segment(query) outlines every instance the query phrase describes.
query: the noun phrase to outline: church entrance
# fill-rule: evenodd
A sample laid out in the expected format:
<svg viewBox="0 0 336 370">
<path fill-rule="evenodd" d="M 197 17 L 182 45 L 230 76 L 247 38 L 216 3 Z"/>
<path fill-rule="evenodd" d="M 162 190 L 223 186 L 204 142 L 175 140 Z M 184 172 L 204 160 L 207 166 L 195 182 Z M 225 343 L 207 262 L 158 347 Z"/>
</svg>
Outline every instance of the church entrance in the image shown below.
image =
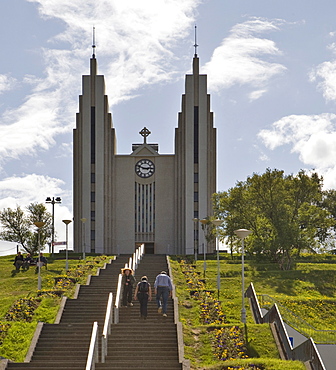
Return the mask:
<svg viewBox="0 0 336 370">
<path fill-rule="evenodd" d="M 145 246 L 144 250 L 145 254 L 154 254 L 154 243 L 145 243 L 144 242 Z"/>
</svg>

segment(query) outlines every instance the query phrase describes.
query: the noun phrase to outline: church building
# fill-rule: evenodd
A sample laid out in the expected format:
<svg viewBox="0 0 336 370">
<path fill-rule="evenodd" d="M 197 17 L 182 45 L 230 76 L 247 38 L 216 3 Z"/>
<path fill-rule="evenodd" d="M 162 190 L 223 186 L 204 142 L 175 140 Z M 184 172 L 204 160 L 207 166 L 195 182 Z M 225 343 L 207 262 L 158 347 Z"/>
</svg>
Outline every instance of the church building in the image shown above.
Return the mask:
<svg viewBox="0 0 336 370">
<path fill-rule="evenodd" d="M 175 154 L 159 154 L 159 144 L 150 142 L 150 130 L 145 127 L 139 127 L 140 143 L 130 145 L 130 155 L 117 154 L 116 139 L 116 131 L 114 127 L 105 90 L 104 75 L 97 75 L 97 60 L 94 53 L 90 61 L 90 74 L 82 76 L 82 94 L 79 98 L 79 112 L 76 117 L 76 126 L 73 133 L 74 155 L 73 159 L 74 177 L 73 190 L 74 212 L 74 250 L 106 254 L 132 254 L 139 245 L 144 244 L 146 253 L 163 254 L 177 254 L 181 255 L 207 252 L 213 252 L 213 243 L 207 244 L 199 220 L 213 215 L 212 202 L 212 195 L 216 190 L 216 130 L 213 126 L 213 114 L 210 110 L 210 96 L 207 92 L 207 76 L 199 74 L 199 59 L 195 50 L 192 65 L 192 74 L 185 76 L 185 92 L 182 96 L 181 110 L 178 114 L 178 123 L 175 132 Z M 152 131 L 161 129 L 153 126 Z"/>
</svg>

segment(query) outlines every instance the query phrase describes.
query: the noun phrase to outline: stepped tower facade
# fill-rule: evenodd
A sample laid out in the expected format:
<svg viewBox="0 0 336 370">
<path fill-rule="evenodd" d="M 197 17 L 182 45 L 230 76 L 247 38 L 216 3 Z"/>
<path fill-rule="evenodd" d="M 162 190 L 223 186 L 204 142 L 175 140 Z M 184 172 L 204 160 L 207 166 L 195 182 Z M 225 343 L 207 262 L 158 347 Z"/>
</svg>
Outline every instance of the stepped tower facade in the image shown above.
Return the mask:
<svg viewBox="0 0 336 370">
<path fill-rule="evenodd" d="M 78 252 L 82 251 L 109 254 L 133 253 L 139 244 L 145 244 L 145 253 L 164 254 L 194 254 L 196 250 L 200 253 L 213 251 L 213 245 L 206 242 L 198 220 L 213 215 L 211 196 L 216 190 L 216 130 L 213 126 L 213 114 L 210 110 L 210 96 L 207 92 L 207 75 L 199 75 L 199 59 L 196 53 L 193 58 L 193 72 L 185 77 L 185 92 L 182 96 L 181 110 L 178 116 L 178 125 L 175 131 L 175 154 L 159 154 L 159 144 L 149 142 L 150 131 L 145 127 L 140 129 L 142 144 L 133 144 L 130 154 L 126 155 L 117 154 L 116 136 L 105 90 L 104 76 L 97 74 L 97 61 L 94 54 L 90 60 L 90 74 L 82 77 L 82 94 L 79 99 L 79 110 L 73 135 L 74 151 L 74 182 L 73 186 L 74 198 L 74 250 Z"/>
</svg>

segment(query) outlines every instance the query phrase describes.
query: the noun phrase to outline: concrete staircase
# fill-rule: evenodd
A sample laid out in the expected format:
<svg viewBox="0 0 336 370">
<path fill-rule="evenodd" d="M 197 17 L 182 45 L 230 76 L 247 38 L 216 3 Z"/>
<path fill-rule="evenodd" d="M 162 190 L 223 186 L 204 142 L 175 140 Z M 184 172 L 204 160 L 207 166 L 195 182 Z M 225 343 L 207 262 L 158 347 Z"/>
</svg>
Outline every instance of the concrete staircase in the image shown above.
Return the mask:
<svg viewBox="0 0 336 370">
<path fill-rule="evenodd" d="M 145 274 L 152 287 L 152 301 L 148 303 L 148 316 L 146 320 L 141 319 L 138 301 L 133 301 L 134 307 L 122 307 L 119 315 L 120 321 L 118 325 L 112 326 L 112 331 L 108 343 L 108 353 L 105 364 L 96 364 L 96 370 L 107 369 L 161 369 L 170 370 L 183 369 L 178 357 L 177 334 L 176 326 L 174 323 L 173 302 L 170 298 L 167 312 L 168 318 L 158 314 L 154 291 L 154 283 L 156 275 L 163 270 L 167 271 L 167 264 L 165 256 L 155 255 L 145 255 L 136 271 L 136 279 L 138 283 Z"/>
<path fill-rule="evenodd" d="M 85 369 L 93 322 L 98 320 L 99 338 L 103 327 L 109 291 L 115 296 L 118 276 L 121 269 L 129 259 L 129 255 L 121 255 L 104 269 L 100 270 L 99 276 L 92 276 L 89 285 L 81 286 L 77 299 L 67 299 L 59 324 L 43 324 L 43 326 L 32 356 L 30 362 L 20 363 L 8 363 L 6 369 L 13 369 L 20 370 L 27 369 L 74 370 Z M 96 364 L 95 369 L 126 369 L 130 368 L 143 369 L 157 369 L 163 366 L 168 370 L 183 369 L 178 359 L 178 352 L 176 328 L 174 321 L 172 299 L 168 306 L 168 318 L 158 315 L 153 288 L 153 299 L 148 306 L 148 320 L 140 320 L 139 305 L 136 300 L 133 307 L 121 308 L 120 313 L 120 323 L 112 326 L 112 331 L 108 341 L 108 355 L 104 364 L 100 363 Z M 140 280 L 142 275 L 147 275 L 152 287 L 157 274 L 163 270 L 167 270 L 166 256 L 156 255 L 145 255 L 136 272 L 136 280 Z"/>
</svg>

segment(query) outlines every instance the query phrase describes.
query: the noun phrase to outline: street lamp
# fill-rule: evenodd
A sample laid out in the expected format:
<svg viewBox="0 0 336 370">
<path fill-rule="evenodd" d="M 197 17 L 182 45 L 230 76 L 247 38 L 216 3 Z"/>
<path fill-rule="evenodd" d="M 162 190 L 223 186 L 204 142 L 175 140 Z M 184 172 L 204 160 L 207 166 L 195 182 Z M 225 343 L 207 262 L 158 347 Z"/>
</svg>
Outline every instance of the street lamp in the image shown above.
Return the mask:
<svg viewBox="0 0 336 370">
<path fill-rule="evenodd" d="M 234 231 L 234 232 L 242 241 L 242 302 L 241 319 L 242 323 L 246 324 L 246 311 L 244 301 L 244 239 L 252 232 L 251 230 L 243 229 L 239 229 Z"/>
<path fill-rule="evenodd" d="M 203 248 L 203 253 L 204 263 L 203 262 L 204 279 L 206 276 L 206 255 L 205 238 L 205 228 L 208 221 L 207 219 L 201 219 L 203 220 L 199 220 L 202 225 L 202 229 L 204 234 L 204 240 L 202 244 Z"/>
<path fill-rule="evenodd" d="M 68 226 L 71 222 L 71 220 L 62 220 L 62 221 L 66 226 L 66 273 L 68 270 Z"/>
<path fill-rule="evenodd" d="M 220 287 L 220 272 L 219 253 L 219 240 L 218 236 L 219 236 L 218 232 L 218 228 L 223 222 L 223 220 L 215 219 L 217 220 L 213 220 L 212 222 L 216 228 L 216 240 L 217 258 L 217 285 L 218 295 L 218 299 L 219 301 Z"/>
<path fill-rule="evenodd" d="M 38 247 L 38 288 L 36 289 L 41 290 L 42 284 L 41 273 L 41 269 L 40 252 L 40 230 L 45 224 L 46 223 L 41 221 L 38 221 L 34 222 L 34 224 L 38 229 L 38 241 L 37 245 Z"/>
<path fill-rule="evenodd" d="M 197 260 L 198 249 L 197 246 L 198 241 L 197 234 L 197 227 L 199 219 L 198 218 L 194 218 L 192 219 L 194 222 L 194 258 L 196 262 Z"/>
<path fill-rule="evenodd" d="M 82 218 L 80 219 L 83 225 L 83 235 L 84 233 L 83 240 L 83 261 L 85 258 L 86 247 L 85 243 L 86 237 L 85 228 L 85 224 L 87 220 L 86 218 Z"/>
<path fill-rule="evenodd" d="M 55 197 L 57 198 L 52 197 L 52 199 L 49 197 L 47 197 L 45 202 L 48 203 L 52 204 L 52 234 L 51 251 L 52 255 L 54 255 L 54 243 L 55 235 L 54 218 L 54 205 L 57 204 L 61 203 L 61 198 L 59 197 Z M 49 252 L 50 254 L 50 249 Z"/>
</svg>

